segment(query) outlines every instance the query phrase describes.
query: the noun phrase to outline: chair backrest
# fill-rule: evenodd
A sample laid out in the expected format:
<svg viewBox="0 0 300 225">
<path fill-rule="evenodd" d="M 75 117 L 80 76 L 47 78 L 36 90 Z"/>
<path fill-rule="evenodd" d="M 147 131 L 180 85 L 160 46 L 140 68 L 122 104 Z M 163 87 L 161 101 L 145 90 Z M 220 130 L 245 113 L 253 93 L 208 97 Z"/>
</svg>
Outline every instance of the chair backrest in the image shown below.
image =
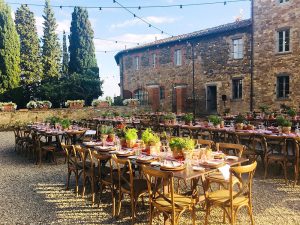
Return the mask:
<svg viewBox="0 0 300 225">
<path fill-rule="evenodd" d="M 254 162 L 248 165 L 232 167 L 230 169 L 230 186 L 229 184 L 230 190 L 230 204 L 232 208 L 233 206 L 233 200 L 239 196 L 243 196 L 249 198 L 251 202 L 252 194 L 252 187 L 253 179 L 257 165 L 257 164 L 256 160 Z M 241 185 L 239 191 L 234 194 L 233 189 L 233 179 L 234 177 L 238 178 L 240 182 Z"/>
<path fill-rule="evenodd" d="M 76 153 L 75 149 L 73 145 L 66 145 L 66 144 L 61 142 L 61 146 L 64 151 L 65 151 L 67 159 L 68 166 L 77 164 L 77 160 Z"/>
<path fill-rule="evenodd" d="M 112 156 L 112 161 L 117 169 L 119 178 L 119 187 L 121 187 L 121 183 L 123 184 L 127 184 L 130 189 L 133 195 L 133 173 L 130 160 L 128 159 L 118 158 L 114 153 Z M 128 176 L 129 174 L 129 178 Z"/>
<path fill-rule="evenodd" d="M 79 145 L 75 145 L 74 147 L 75 149 L 77 160 L 78 163 L 79 161 L 83 162 L 83 167 L 85 167 L 86 156 L 87 154 L 86 149 L 83 148 Z"/>
<path fill-rule="evenodd" d="M 100 154 L 96 151 L 92 151 L 92 157 L 94 158 L 93 162 L 97 161 L 98 167 L 98 173 L 101 178 L 107 175 L 111 176 L 110 177 L 110 181 L 113 182 L 113 169 L 111 156 L 107 154 L 106 155 L 102 154 Z M 110 173 L 108 174 L 104 174 L 104 172 L 102 170 L 102 165 L 105 161 L 105 163 L 107 162 L 109 163 Z"/>
<path fill-rule="evenodd" d="M 264 151 L 265 156 L 269 155 L 271 153 L 281 153 L 285 154 L 287 153 L 286 148 L 286 136 L 285 136 L 265 135 L 264 136 L 262 139 L 262 140 Z"/>
<path fill-rule="evenodd" d="M 147 181 L 148 190 L 149 194 L 149 199 L 150 203 L 156 206 L 156 199 L 161 198 L 166 201 L 170 204 L 172 205 L 172 221 L 174 221 L 175 215 L 175 208 L 176 204 L 174 201 L 174 182 L 173 173 L 168 171 L 163 171 L 144 165 L 143 164 L 142 169 Z M 168 193 L 164 193 L 167 189 Z M 168 199 L 167 194 L 170 196 Z M 159 210 L 163 210 L 163 206 L 162 208 Z"/>
<path fill-rule="evenodd" d="M 230 151 L 233 151 L 233 154 L 236 156 L 241 157 L 245 148 L 245 146 L 244 145 L 228 143 L 216 143 L 216 149 L 217 151 L 221 151 L 225 153 L 226 154 L 230 154 Z"/>
<path fill-rule="evenodd" d="M 203 146 L 211 149 L 216 144 L 211 140 L 201 139 L 197 139 L 199 140 L 196 140 L 196 144 L 202 145 L 200 146 L 202 147 Z"/>
</svg>

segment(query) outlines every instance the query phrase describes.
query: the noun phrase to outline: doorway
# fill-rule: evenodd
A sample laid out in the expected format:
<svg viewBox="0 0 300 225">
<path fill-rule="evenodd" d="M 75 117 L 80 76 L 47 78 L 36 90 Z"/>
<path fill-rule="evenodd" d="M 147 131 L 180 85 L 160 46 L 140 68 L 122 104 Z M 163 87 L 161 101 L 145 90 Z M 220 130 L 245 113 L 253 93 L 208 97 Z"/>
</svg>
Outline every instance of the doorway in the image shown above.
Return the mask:
<svg viewBox="0 0 300 225">
<path fill-rule="evenodd" d="M 217 86 L 215 85 L 209 85 L 208 87 L 207 85 L 206 98 L 206 102 L 207 100 L 206 104 L 207 112 L 210 113 L 217 113 Z"/>
</svg>

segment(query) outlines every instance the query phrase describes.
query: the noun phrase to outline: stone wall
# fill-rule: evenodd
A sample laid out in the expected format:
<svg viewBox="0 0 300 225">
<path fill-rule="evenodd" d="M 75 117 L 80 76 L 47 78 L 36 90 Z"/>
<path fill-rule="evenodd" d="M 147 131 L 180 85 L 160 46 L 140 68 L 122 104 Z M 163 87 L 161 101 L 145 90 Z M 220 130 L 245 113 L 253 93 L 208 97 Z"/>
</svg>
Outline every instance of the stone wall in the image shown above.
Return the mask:
<svg viewBox="0 0 300 225">
<path fill-rule="evenodd" d="M 112 112 L 127 113 L 125 114 L 131 113 L 135 113 L 144 112 L 149 109 L 145 107 L 131 107 L 121 106 L 119 107 L 115 106 L 100 109 L 96 109 L 92 107 L 85 107 L 81 109 L 70 109 L 66 108 L 62 109 L 37 110 L 30 110 L 26 111 L 22 110 L 17 110 L 14 112 L 0 112 L 0 130 L 4 130 L 9 129 L 15 125 L 28 123 L 33 122 L 37 122 L 35 121 L 41 122 L 45 121 L 45 119 L 49 117 L 56 116 L 62 118 L 66 118 L 74 120 L 86 119 L 90 119 L 94 117 L 100 116 L 104 112 Z"/>
<path fill-rule="evenodd" d="M 279 108 L 282 103 L 290 106 L 299 107 L 300 99 L 300 22 L 300 0 L 291 0 L 288 2 L 280 4 L 279 1 L 262 0 L 254 1 L 254 85 L 254 101 L 256 110 L 262 103 L 268 105 L 275 109 Z M 283 54 L 278 53 L 276 48 L 277 42 L 277 31 L 286 28 L 290 28 L 291 47 L 291 51 Z M 290 77 L 290 96 L 286 99 L 277 99 L 276 90 L 277 76 L 281 74 L 288 74 Z"/>
<path fill-rule="evenodd" d="M 221 96 L 226 94 L 228 99 L 226 107 L 230 107 L 233 112 L 244 111 L 249 111 L 250 81 L 250 44 L 251 24 L 249 26 L 225 32 L 198 38 L 193 40 L 194 49 L 195 77 L 195 93 L 197 101 L 196 108 L 196 113 L 207 113 L 206 91 L 207 85 L 217 85 L 217 107 L 219 113 L 223 113 L 224 108 Z M 133 94 L 136 89 L 146 89 L 155 85 L 164 88 L 165 92 L 165 98 L 160 100 L 159 103 L 161 110 L 176 112 L 176 104 L 182 106 L 181 98 L 176 98 L 176 87 L 186 85 L 186 93 L 184 97 L 187 102 L 192 98 L 192 81 L 193 77 L 192 70 L 192 61 L 191 46 L 185 41 L 180 41 L 163 46 L 157 45 L 150 48 L 132 51 L 123 54 L 120 59 L 120 65 L 123 65 L 121 73 L 121 90 L 129 91 Z M 244 58 L 240 60 L 234 60 L 232 57 L 232 39 L 242 37 L 244 41 Z M 243 78 L 243 99 L 236 101 L 232 99 L 232 79 L 237 77 Z M 182 66 L 174 66 L 174 51 L 181 48 L 182 56 Z M 135 70 L 135 67 L 130 63 L 137 55 L 141 61 L 139 70 Z M 149 57 L 156 52 L 156 68 L 152 67 L 152 57 Z M 192 110 L 191 104 L 185 104 L 187 110 Z M 148 97 L 153 96 L 152 90 Z M 154 102 L 151 98 L 149 102 Z"/>
</svg>

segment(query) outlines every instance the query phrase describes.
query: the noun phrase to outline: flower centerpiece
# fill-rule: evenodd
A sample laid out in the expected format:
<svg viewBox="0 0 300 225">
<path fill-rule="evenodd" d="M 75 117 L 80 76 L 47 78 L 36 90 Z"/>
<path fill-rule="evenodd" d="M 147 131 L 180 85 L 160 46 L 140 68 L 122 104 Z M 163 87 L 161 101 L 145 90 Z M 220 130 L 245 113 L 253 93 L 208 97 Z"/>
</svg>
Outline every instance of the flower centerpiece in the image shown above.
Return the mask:
<svg viewBox="0 0 300 225">
<path fill-rule="evenodd" d="M 37 107 L 37 102 L 32 100 L 30 101 L 26 104 L 26 108 L 31 109 L 36 109 Z"/>
<path fill-rule="evenodd" d="M 165 124 L 175 124 L 176 122 L 176 115 L 173 113 L 170 113 L 163 115 L 163 120 Z"/>
<path fill-rule="evenodd" d="M 84 104 L 84 100 L 67 100 L 67 102 L 65 102 L 65 106 L 72 109 L 76 109 L 83 108 Z"/>
<path fill-rule="evenodd" d="M 128 106 L 138 106 L 139 104 L 139 100 L 137 99 L 126 99 L 123 101 L 123 105 Z"/>
<path fill-rule="evenodd" d="M 131 129 L 127 129 L 125 132 L 125 137 L 126 143 L 128 148 L 130 148 L 134 147 L 138 138 L 137 131 L 138 133 L 137 129 L 133 128 L 129 128 Z"/>
<path fill-rule="evenodd" d="M 193 139 L 180 137 L 175 137 L 171 139 L 169 143 L 169 148 L 170 146 L 172 153 L 173 151 L 173 157 L 177 159 L 182 159 L 189 155 L 190 154 L 192 154 L 195 146 L 195 143 Z"/>
<path fill-rule="evenodd" d="M 213 122 L 214 127 L 216 128 L 220 128 L 221 122 L 222 124 L 222 120 L 219 116 L 215 115 L 210 115 L 208 118 L 208 119 L 212 124 Z"/>
<path fill-rule="evenodd" d="M 291 128 L 292 124 L 289 120 L 286 119 L 282 116 L 278 116 L 276 119 L 277 123 L 279 127 L 280 128 L 281 128 L 283 133 L 289 134 L 291 132 Z"/>
<path fill-rule="evenodd" d="M 161 144 L 160 139 L 161 138 L 150 129 L 152 128 L 147 128 L 142 134 L 142 141 L 145 143 L 146 147 L 147 154 L 158 154 L 160 151 Z"/>
<path fill-rule="evenodd" d="M 11 112 L 16 110 L 17 106 L 15 103 L 11 102 L 0 102 L 0 107 L 1 111 L 7 112 Z"/>
<path fill-rule="evenodd" d="M 192 113 L 188 113 L 184 115 L 183 115 L 182 119 L 183 119 L 186 125 L 192 126 L 192 122 L 194 118 L 193 114 Z"/>
<path fill-rule="evenodd" d="M 48 109 L 52 107 L 52 103 L 50 101 L 46 100 L 42 101 L 38 101 L 36 102 L 37 104 L 37 108 L 40 109 Z"/>
<path fill-rule="evenodd" d="M 97 108 L 101 108 L 110 106 L 110 102 L 106 100 L 104 100 L 94 99 L 91 104 L 93 107 Z"/>
</svg>

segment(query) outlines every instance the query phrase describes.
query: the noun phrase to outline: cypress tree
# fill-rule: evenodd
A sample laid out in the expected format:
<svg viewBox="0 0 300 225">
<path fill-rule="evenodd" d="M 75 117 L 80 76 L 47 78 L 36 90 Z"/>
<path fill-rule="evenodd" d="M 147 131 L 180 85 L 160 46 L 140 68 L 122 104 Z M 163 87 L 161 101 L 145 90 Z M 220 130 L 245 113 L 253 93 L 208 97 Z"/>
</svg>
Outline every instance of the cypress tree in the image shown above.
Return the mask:
<svg viewBox="0 0 300 225">
<path fill-rule="evenodd" d="M 20 45 L 21 59 L 20 63 L 21 71 L 21 86 L 29 92 L 31 91 L 32 85 L 40 81 L 40 77 L 42 74 L 42 67 L 40 55 L 40 49 L 39 40 L 37 32 L 37 29 L 35 25 L 35 21 L 34 14 L 29 9 L 26 5 L 20 5 L 22 6 L 16 10 L 15 20 L 16 28 L 20 38 L 20 42 L 21 46 Z M 30 95 L 33 93 L 27 93 Z"/>
<path fill-rule="evenodd" d="M 67 46 L 66 39 L 66 35 L 64 30 L 63 35 L 63 51 L 62 66 L 62 75 L 66 77 L 68 74 L 68 70 L 69 56 Z"/>
<path fill-rule="evenodd" d="M 44 25 L 42 42 L 43 42 L 42 50 L 43 72 L 44 79 L 45 78 L 58 77 L 60 76 L 61 60 L 61 51 L 58 36 L 55 32 L 57 26 L 53 11 L 51 7 L 50 6 L 50 2 L 51 1 L 47 0 L 45 1 L 44 16 L 43 14 L 44 21 L 43 25 Z"/>
<path fill-rule="evenodd" d="M 97 63 L 95 55 L 95 49 L 93 39 L 94 33 L 92 29 L 91 24 L 88 18 L 88 14 L 87 10 L 80 7 L 75 7 L 72 15 L 71 28 L 70 26 L 69 46 L 70 57 L 69 66 L 69 72 L 71 73 L 75 72 L 80 73 L 87 69 L 93 69 L 97 70 Z"/>
<path fill-rule="evenodd" d="M 11 10 L 9 6 L 5 4 L 3 0 L 0 0 L 0 94 L 10 89 L 12 89 L 18 86 L 20 79 L 20 42 L 18 34 L 15 27 L 14 22 L 11 16 Z"/>
</svg>

